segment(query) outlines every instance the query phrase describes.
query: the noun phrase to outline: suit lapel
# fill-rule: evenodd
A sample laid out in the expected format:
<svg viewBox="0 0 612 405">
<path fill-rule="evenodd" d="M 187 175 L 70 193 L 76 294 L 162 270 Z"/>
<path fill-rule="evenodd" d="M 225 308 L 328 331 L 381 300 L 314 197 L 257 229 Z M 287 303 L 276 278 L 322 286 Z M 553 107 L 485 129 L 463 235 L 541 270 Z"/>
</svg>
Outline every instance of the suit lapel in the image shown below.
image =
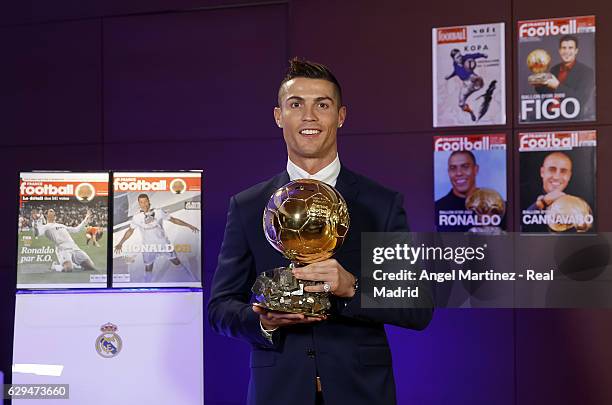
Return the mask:
<svg viewBox="0 0 612 405">
<path fill-rule="evenodd" d="M 288 183 L 289 183 L 289 175 L 287 171 L 283 171 L 271 179 L 265 191 L 266 205 L 269 198 L 281 187 Z"/>
<path fill-rule="evenodd" d="M 289 175 L 287 171 L 286 170 L 276 175 L 272 182 L 273 187 L 274 185 L 274 189 L 272 192 L 286 184 L 289 183 Z"/>
<path fill-rule="evenodd" d="M 356 175 L 348 169 L 347 170 L 344 165 L 341 168 L 335 187 L 338 191 L 343 197 L 348 204 L 356 199 L 359 191 L 357 185 L 358 181 Z"/>
</svg>

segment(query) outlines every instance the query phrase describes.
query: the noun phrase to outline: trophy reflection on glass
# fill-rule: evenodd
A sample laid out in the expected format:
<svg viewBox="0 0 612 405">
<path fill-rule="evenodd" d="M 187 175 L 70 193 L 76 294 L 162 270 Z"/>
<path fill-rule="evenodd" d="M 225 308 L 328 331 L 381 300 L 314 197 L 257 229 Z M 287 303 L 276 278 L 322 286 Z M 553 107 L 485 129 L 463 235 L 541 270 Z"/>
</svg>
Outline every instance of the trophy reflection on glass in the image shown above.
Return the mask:
<svg viewBox="0 0 612 405">
<path fill-rule="evenodd" d="M 252 290 L 258 302 L 255 304 L 270 310 L 302 314 L 312 316 L 323 316 L 330 308 L 329 293 L 304 291 L 304 287 L 321 283 L 296 279 L 291 270 L 296 267 L 325 260 L 331 257 L 341 246 L 347 234 L 349 226 L 349 216 L 346 202 L 336 189 L 320 181 L 309 179 L 300 179 L 291 182 L 278 189 L 271 197 L 263 212 L 263 226 L 265 235 L 269 243 L 291 261 L 290 266 L 277 268 L 260 274 L 253 285 Z"/>
<path fill-rule="evenodd" d="M 534 73 L 528 76 L 528 83 L 533 86 L 542 86 L 553 76 L 548 70 L 551 60 L 551 56 L 546 50 L 540 49 L 535 49 L 528 54 L 527 59 L 527 67 Z"/>
</svg>

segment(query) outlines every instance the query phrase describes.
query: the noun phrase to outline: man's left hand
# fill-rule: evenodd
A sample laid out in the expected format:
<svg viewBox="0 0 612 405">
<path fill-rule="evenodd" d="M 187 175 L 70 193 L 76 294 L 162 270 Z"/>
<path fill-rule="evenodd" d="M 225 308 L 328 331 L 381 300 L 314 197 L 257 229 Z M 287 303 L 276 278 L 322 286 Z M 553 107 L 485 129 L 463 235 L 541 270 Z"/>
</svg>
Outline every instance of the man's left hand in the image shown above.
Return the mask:
<svg viewBox="0 0 612 405">
<path fill-rule="evenodd" d="M 330 287 L 329 292 L 339 297 L 349 298 L 354 296 L 355 292 L 354 288 L 356 279 L 351 273 L 346 270 L 334 259 L 329 259 L 315 263 L 302 267 L 295 268 L 293 271 L 295 277 L 302 280 L 315 281 L 321 282 L 321 284 L 313 286 L 306 286 L 304 291 L 311 292 L 324 292 L 324 284 L 327 283 Z"/>
</svg>

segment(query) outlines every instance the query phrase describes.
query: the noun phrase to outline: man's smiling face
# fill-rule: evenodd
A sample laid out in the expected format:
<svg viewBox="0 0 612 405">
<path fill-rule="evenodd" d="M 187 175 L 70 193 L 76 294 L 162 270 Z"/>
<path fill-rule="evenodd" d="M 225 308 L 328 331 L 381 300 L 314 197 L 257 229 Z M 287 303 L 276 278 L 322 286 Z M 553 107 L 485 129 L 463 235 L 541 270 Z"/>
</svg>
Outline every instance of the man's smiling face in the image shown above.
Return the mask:
<svg viewBox="0 0 612 405">
<path fill-rule="evenodd" d="M 573 63 L 576 59 L 578 53 L 578 49 L 574 40 L 568 40 L 566 41 L 562 41 L 559 48 L 559 53 L 562 60 L 564 64 L 569 64 Z"/>
<path fill-rule="evenodd" d="M 572 162 L 566 154 L 556 152 L 558 153 L 552 153 L 546 157 L 540 169 L 540 173 L 542 180 L 542 186 L 545 192 L 548 193 L 555 190 L 562 191 L 567 187 L 572 175 Z"/>
<path fill-rule="evenodd" d="M 475 164 L 469 153 L 456 153 L 451 156 L 448 161 L 448 173 L 454 194 L 459 197 L 464 198 L 476 188 L 476 176 L 478 172 L 479 166 Z"/>
<path fill-rule="evenodd" d="M 339 105 L 339 98 L 334 84 L 328 80 L 297 77 L 284 83 L 279 92 L 279 107 L 275 108 L 274 113 L 277 124 L 282 127 L 289 157 L 293 162 L 298 162 L 304 159 L 317 159 L 334 161 L 337 151 L 337 129 L 344 121 L 346 114 L 346 108 Z"/>
</svg>

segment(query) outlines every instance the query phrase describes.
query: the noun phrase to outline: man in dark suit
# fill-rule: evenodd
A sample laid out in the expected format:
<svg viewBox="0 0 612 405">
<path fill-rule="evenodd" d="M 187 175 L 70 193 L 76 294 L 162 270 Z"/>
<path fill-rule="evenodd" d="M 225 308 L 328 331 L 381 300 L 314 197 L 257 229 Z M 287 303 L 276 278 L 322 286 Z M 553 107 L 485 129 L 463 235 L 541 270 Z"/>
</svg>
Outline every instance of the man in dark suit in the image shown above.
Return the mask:
<svg viewBox="0 0 612 405">
<path fill-rule="evenodd" d="M 578 38 L 573 35 L 565 35 L 559 39 L 559 54 L 562 61 L 550 69 L 551 77 L 542 84 L 536 86 L 536 91 L 541 94 L 546 93 L 560 93 L 565 94 L 565 98 L 571 97 L 576 98 L 580 105 L 580 112 L 577 119 L 594 119 L 595 114 L 594 105 L 595 76 L 592 68 L 578 61 L 577 58 L 579 52 L 578 43 Z"/>
<path fill-rule="evenodd" d="M 395 389 L 390 352 L 384 328 L 384 322 L 419 330 L 427 327 L 432 315 L 432 308 L 374 309 L 361 309 L 361 296 L 357 287 L 360 274 L 360 232 L 408 231 L 401 195 L 341 166 L 337 153 L 336 131 L 343 125 L 347 109 L 342 103 L 341 87 L 331 72 L 323 65 L 293 59 L 279 90 L 279 106 L 274 109 L 275 121 L 282 130 L 288 153 L 287 170 L 232 197 L 223 241 L 208 306 L 208 317 L 213 329 L 219 333 L 246 341 L 252 346 L 250 365 L 252 370 L 247 403 L 264 405 L 287 404 L 395 404 Z M 294 274 L 299 279 L 319 281 L 318 285 L 307 287 L 310 291 L 331 290 L 332 310 L 328 317 L 320 318 L 264 310 L 251 304 L 251 288 L 258 273 L 289 264 L 266 240 L 262 227 L 262 215 L 269 198 L 280 187 L 296 178 L 315 178 L 336 187 L 346 200 L 351 220 L 348 237 L 334 258 L 295 269 Z"/>
</svg>

